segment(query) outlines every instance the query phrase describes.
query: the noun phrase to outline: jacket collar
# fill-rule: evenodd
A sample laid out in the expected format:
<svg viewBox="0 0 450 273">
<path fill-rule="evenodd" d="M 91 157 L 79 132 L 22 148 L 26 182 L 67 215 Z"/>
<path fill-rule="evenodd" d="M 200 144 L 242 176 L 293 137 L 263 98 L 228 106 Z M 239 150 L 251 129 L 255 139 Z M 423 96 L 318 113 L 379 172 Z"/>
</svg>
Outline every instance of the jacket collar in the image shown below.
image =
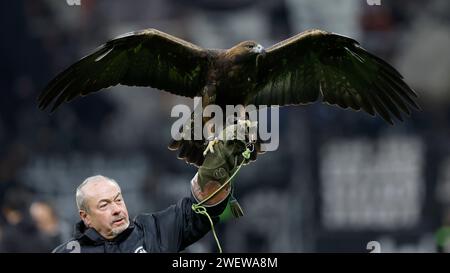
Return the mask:
<svg viewBox="0 0 450 273">
<path fill-rule="evenodd" d="M 80 222 L 76 223 L 74 231 L 74 235 L 73 235 L 76 240 L 83 241 L 90 241 L 91 244 L 97 245 L 102 244 L 106 242 L 117 242 L 117 243 L 121 242 L 126 239 L 131 232 L 134 228 L 135 227 L 134 223 L 130 218 L 130 223 L 128 227 L 116 237 L 110 240 L 106 239 L 93 228 L 87 228 L 84 223 L 83 221 L 78 221 Z"/>
</svg>

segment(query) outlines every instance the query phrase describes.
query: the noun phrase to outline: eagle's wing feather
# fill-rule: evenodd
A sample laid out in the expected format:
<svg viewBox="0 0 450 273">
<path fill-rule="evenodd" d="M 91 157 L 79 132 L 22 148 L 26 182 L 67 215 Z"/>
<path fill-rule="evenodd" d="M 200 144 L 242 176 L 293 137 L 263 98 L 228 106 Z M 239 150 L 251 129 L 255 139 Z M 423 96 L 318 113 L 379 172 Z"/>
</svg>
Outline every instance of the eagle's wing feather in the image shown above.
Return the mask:
<svg viewBox="0 0 450 273">
<path fill-rule="evenodd" d="M 326 103 L 356 110 L 362 109 L 373 116 L 377 113 L 392 125 L 392 115 L 402 120 L 401 111 L 409 115 L 411 107 L 419 109 L 413 98 L 417 97 L 416 93 L 404 82 L 401 74 L 385 61 L 371 54 L 359 46 L 358 42 L 350 38 L 318 30 L 311 30 L 299 34 L 268 48 L 265 56 L 258 60 L 258 82 L 254 92 L 250 93 L 246 99 L 246 103 L 273 105 L 305 104 L 317 101 L 320 97 Z"/>
<path fill-rule="evenodd" d="M 194 97 L 204 84 L 207 67 L 207 55 L 205 50 L 195 45 L 160 31 L 152 29 L 148 29 L 123 35 L 104 44 L 93 53 L 83 58 L 55 77 L 47 86 L 39 97 L 39 107 L 44 110 L 54 100 L 52 111 L 62 103 L 81 95 L 86 95 L 104 88 L 120 84 L 134 86 L 149 86 L 187 97 Z"/>
</svg>

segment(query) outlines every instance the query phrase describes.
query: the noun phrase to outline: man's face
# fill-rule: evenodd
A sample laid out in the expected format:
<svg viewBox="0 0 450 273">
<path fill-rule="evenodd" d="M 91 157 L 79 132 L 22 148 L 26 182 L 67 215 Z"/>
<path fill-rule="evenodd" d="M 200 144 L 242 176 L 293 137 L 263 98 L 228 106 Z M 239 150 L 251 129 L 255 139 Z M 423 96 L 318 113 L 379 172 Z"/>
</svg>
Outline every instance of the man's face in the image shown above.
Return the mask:
<svg viewBox="0 0 450 273">
<path fill-rule="evenodd" d="M 94 228 L 98 232 L 106 239 L 112 239 L 125 230 L 129 225 L 129 221 L 127 209 L 118 186 L 110 181 L 102 178 L 85 185 L 82 190 L 85 196 L 87 211 L 80 210 L 80 215 L 86 226 Z"/>
</svg>

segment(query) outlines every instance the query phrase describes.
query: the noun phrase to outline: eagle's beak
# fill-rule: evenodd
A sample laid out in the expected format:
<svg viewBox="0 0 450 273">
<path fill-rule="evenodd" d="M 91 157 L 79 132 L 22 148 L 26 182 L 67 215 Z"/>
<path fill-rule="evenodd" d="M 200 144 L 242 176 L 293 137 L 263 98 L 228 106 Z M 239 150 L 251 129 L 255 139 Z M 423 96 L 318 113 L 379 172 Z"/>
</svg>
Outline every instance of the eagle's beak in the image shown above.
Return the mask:
<svg viewBox="0 0 450 273">
<path fill-rule="evenodd" d="M 259 54 L 265 55 L 265 50 L 263 46 L 259 44 L 257 46 L 252 49 L 252 52 Z"/>
</svg>

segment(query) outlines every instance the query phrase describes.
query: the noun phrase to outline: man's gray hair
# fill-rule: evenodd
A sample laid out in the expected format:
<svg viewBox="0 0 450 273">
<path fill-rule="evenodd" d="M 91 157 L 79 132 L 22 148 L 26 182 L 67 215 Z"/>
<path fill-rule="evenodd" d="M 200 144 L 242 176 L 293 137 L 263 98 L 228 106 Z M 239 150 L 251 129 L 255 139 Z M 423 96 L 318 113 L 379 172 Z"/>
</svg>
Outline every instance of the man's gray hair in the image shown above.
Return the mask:
<svg viewBox="0 0 450 273">
<path fill-rule="evenodd" d="M 99 179 L 103 179 L 109 181 L 117 186 L 120 191 L 120 187 L 118 184 L 115 180 L 105 176 L 101 175 L 97 175 L 86 178 L 77 188 L 76 191 L 76 202 L 78 210 L 90 211 L 87 205 L 86 204 L 86 196 L 83 190 L 84 187 L 88 184 L 95 181 L 99 181 Z"/>
</svg>

